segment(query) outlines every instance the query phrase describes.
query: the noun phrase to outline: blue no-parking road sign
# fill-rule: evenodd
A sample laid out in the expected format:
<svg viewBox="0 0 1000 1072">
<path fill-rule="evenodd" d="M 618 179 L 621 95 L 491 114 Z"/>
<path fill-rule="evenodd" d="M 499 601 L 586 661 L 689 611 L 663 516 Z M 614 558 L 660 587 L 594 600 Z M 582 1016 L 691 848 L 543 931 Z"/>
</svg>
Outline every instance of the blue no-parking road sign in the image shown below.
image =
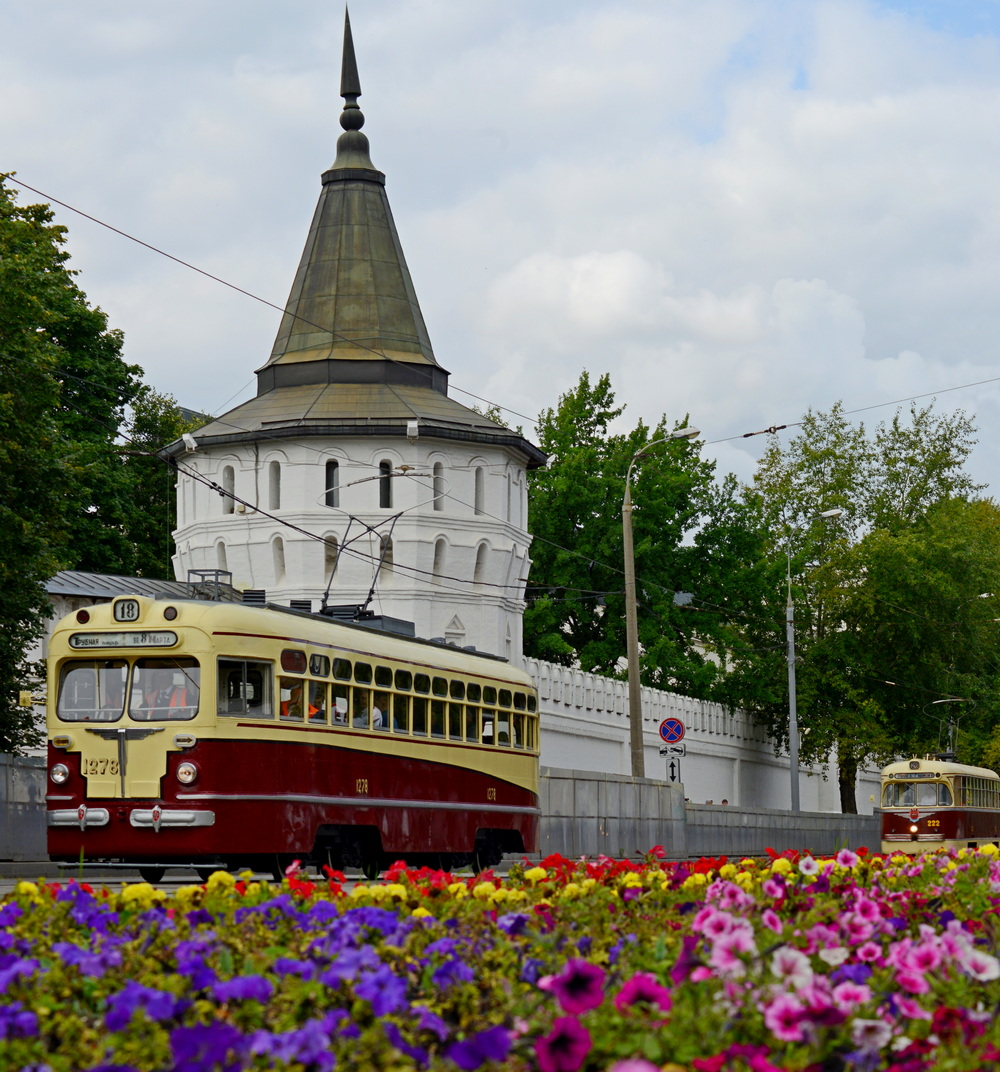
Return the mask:
<svg viewBox="0 0 1000 1072">
<path fill-rule="evenodd" d="M 662 740 L 669 744 L 675 743 L 681 741 L 685 734 L 685 727 L 681 719 L 670 717 L 663 720 L 659 726 L 659 734 Z"/>
</svg>

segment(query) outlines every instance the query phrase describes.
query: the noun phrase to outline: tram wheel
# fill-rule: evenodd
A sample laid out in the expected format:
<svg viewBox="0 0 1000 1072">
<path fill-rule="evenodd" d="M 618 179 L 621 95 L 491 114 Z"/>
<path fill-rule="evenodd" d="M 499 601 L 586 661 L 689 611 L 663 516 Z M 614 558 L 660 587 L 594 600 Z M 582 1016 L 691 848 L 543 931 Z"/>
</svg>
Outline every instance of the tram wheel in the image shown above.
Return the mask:
<svg viewBox="0 0 1000 1072">
<path fill-rule="evenodd" d="M 162 881 L 165 874 L 166 868 L 162 867 L 146 867 L 138 867 L 139 876 L 146 882 L 152 884 L 156 884 Z"/>
<path fill-rule="evenodd" d="M 369 856 L 362 859 L 361 870 L 365 878 L 369 880 L 374 880 L 379 877 L 381 870 L 380 862 L 377 857 Z"/>
</svg>

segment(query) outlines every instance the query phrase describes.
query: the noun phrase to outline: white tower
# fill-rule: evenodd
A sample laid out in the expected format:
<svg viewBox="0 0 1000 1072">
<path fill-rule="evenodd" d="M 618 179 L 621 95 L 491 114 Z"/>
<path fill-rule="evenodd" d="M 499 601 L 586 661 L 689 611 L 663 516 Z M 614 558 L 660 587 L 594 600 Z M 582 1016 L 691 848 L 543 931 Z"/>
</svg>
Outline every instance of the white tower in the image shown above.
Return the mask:
<svg viewBox="0 0 1000 1072">
<path fill-rule="evenodd" d="M 270 358 L 258 372 L 258 395 L 165 449 L 179 464 L 175 573 L 183 581 L 191 568 L 230 570 L 236 588 L 265 590 L 268 601 L 357 608 L 412 621 L 418 636 L 436 637 L 520 660 L 524 584 L 529 567 L 525 472 L 545 462 L 545 454 L 522 437 L 447 397 L 447 374 L 434 357 L 384 189 L 385 176 L 372 165 L 358 101 L 361 92 L 348 20 L 345 29 L 341 93 L 345 100 L 335 164 L 322 177 L 322 192 Z"/>
</svg>

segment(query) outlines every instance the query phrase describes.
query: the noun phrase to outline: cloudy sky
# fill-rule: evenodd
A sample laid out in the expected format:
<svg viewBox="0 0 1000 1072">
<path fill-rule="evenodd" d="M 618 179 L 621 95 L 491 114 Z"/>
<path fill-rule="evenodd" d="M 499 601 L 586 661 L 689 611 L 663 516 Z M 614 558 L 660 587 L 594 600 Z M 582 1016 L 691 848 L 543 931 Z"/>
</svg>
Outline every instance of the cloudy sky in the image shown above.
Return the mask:
<svg viewBox="0 0 1000 1072">
<path fill-rule="evenodd" d="M 973 473 L 1000 489 L 1000 0 L 354 0 L 351 13 L 373 161 L 381 169 L 438 360 L 451 372 L 454 397 L 471 404 L 467 391 L 506 406 L 510 423 L 525 423 L 576 383 L 581 370 L 610 373 L 629 420 L 692 417 L 724 468 L 748 479 L 763 439 L 718 443 L 842 401 L 849 410 L 936 393 L 939 409 L 965 408 L 981 427 Z M 285 300 L 338 132 L 342 5 L 314 0 L 179 0 L 157 5 L 126 0 L 6 4 L 0 48 L 0 171 L 17 171 L 24 202 L 56 198 L 280 306 Z M 56 205 L 84 291 L 126 334 L 126 356 L 183 405 L 217 414 L 249 395 L 277 330 L 278 313 Z M 868 422 L 892 416 L 889 406 L 864 414 Z"/>
</svg>

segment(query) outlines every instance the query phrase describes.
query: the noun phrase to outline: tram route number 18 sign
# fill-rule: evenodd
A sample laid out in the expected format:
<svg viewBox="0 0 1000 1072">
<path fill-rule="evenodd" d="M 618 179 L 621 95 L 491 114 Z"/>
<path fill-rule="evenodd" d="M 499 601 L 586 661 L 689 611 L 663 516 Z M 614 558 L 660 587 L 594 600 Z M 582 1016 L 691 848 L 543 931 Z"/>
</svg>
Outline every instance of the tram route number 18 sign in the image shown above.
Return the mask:
<svg viewBox="0 0 1000 1072">
<path fill-rule="evenodd" d="M 684 723 L 679 719 L 674 717 L 670 717 L 665 719 L 660 723 L 658 731 L 662 741 L 667 744 L 674 744 L 681 741 L 685 735 L 685 728 Z"/>
</svg>

